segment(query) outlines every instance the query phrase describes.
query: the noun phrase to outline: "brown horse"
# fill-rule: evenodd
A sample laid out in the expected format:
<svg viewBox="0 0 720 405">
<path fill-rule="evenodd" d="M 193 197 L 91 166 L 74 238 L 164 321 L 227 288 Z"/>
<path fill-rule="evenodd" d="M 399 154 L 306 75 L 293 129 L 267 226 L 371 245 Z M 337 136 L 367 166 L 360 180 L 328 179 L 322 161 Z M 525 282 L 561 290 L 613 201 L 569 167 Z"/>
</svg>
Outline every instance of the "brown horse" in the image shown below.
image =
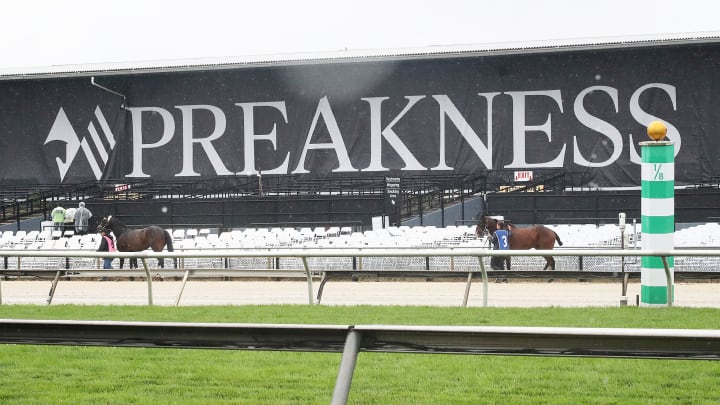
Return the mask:
<svg viewBox="0 0 720 405">
<path fill-rule="evenodd" d="M 517 227 L 506 221 L 505 224 L 510 232 L 509 244 L 511 250 L 525 250 L 529 249 L 548 250 L 553 249 L 556 240 L 559 246 L 563 245 L 558 235 L 552 230 L 542 225 L 527 227 Z M 497 227 L 498 219 L 487 216 L 483 213 L 474 233 L 479 236 L 487 230 L 492 233 Z M 555 270 L 555 259 L 551 256 L 544 256 L 546 261 L 546 265 L 543 270 Z"/>
<path fill-rule="evenodd" d="M 167 245 L 167 250 L 171 252 L 173 251 L 172 237 L 168 231 L 158 226 L 150 226 L 142 229 L 134 230 L 130 229 L 116 218 L 112 216 L 108 216 L 103 218 L 98 227 L 98 230 L 105 228 L 111 229 L 116 238 L 116 246 L 119 252 L 138 252 L 150 248 L 156 252 L 161 252 Z M 161 268 L 164 268 L 164 261 L 161 257 L 158 261 Z M 121 269 L 123 260 L 121 258 Z"/>
</svg>

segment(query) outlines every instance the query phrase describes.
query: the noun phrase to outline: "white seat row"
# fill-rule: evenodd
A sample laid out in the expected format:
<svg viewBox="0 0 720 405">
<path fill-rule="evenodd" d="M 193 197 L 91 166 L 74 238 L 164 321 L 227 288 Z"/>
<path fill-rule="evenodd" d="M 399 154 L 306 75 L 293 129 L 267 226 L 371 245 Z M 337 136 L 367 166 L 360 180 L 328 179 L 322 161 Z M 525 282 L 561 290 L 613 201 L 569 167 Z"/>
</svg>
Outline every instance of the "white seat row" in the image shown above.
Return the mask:
<svg viewBox="0 0 720 405">
<path fill-rule="evenodd" d="M 474 235 L 474 226 L 450 226 L 443 228 L 431 226 L 399 226 L 353 233 L 350 227 L 310 228 L 251 228 L 240 230 L 226 231 L 219 234 L 211 233 L 209 229 L 176 229 L 172 231 L 176 249 L 295 247 L 360 247 L 373 246 L 406 247 L 429 246 L 487 246 L 487 241 Z M 54 238 L 51 231 L 5 231 L 0 234 L 0 248 L 17 249 L 76 248 L 88 249 L 97 247 L 100 238 L 95 234 Z M 549 225 L 557 233 L 566 247 L 620 247 L 620 230 L 617 224 L 603 225 Z M 720 223 L 707 223 L 675 231 L 675 246 L 682 247 L 720 246 Z M 642 236 L 639 225 L 625 227 L 625 246 L 639 246 Z"/>
<path fill-rule="evenodd" d="M 99 236 L 94 234 L 79 235 L 75 235 L 65 238 L 53 238 L 51 232 L 45 232 L 31 231 L 26 233 L 23 231 L 19 231 L 13 235 L 9 236 L 3 233 L 0 238 L 0 248 L 13 249 L 96 249 L 99 243 Z"/>
</svg>

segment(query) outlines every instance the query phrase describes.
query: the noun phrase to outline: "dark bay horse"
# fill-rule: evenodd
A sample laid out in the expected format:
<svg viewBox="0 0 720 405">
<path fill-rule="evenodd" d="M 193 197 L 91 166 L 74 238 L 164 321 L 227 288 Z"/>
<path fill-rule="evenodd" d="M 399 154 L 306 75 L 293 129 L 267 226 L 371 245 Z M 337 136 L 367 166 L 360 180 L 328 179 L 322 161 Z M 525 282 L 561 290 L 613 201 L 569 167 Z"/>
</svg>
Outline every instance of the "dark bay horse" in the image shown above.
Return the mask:
<svg viewBox="0 0 720 405">
<path fill-rule="evenodd" d="M 158 226 L 151 226 L 141 229 L 134 230 L 130 229 L 116 218 L 112 216 L 108 216 L 103 218 L 99 225 L 98 229 L 107 228 L 111 229 L 116 238 L 116 246 L 118 251 L 125 252 L 138 252 L 149 248 L 156 252 L 161 252 L 167 245 L 167 250 L 171 252 L 173 251 L 172 237 L 168 231 Z M 161 268 L 164 268 L 164 261 L 161 257 L 158 261 Z M 122 258 L 120 267 L 122 268 Z"/>
<path fill-rule="evenodd" d="M 505 224 L 510 232 L 509 244 L 511 250 L 525 250 L 529 249 L 548 250 L 553 249 L 556 241 L 560 247 L 563 245 L 558 235 L 552 230 L 544 226 L 540 225 L 528 227 L 517 227 L 505 220 Z M 498 221 L 502 221 L 483 214 L 476 228 L 475 233 L 479 237 L 486 229 L 491 233 L 496 230 Z M 546 265 L 543 270 L 555 270 L 555 259 L 551 256 L 544 256 L 546 261 Z"/>
</svg>

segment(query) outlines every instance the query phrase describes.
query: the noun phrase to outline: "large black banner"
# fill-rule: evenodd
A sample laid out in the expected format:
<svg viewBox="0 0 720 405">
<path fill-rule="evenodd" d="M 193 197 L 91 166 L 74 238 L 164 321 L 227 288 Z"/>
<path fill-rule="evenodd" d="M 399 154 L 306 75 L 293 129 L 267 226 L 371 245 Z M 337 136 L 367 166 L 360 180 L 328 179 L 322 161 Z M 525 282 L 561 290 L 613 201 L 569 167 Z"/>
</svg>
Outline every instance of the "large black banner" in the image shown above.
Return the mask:
<svg viewBox="0 0 720 405">
<path fill-rule="evenodd" d="M 573 50 L 505 55 L 432 56 L 391 60 L 347 61 L 189 71 L 95 76 L 96 83 L 127 96 L 126 100 L 91 83 L 91 77 L 0 80 L 0 183 L 75 183 L 104 179 L 196 180 L 221 176 L 255 176 L 257 172 L 313 176 L 370 175 L 474 174 L 481 171 L 559 169 L 581 174 L 585 186 L 636 186 L 640 184 L 639 143 L 648 139 L 644 130 L 651 121 L 662 120 L 668 125 L 668 137 L 676 144 L 676 184 L 694 184 L 720 175 L 718 123 L 720 111 L 715 99 L 720 92 L 720 47 L 719 43 L 591 50 Z"/>
</svg>

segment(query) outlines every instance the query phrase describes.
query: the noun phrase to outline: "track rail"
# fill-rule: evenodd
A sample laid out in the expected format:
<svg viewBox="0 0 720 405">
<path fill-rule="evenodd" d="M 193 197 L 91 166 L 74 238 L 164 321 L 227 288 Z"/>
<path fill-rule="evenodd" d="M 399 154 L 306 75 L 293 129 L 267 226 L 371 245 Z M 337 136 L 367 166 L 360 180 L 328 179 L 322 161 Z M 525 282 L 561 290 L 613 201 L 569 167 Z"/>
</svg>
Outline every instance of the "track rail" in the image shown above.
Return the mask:
<svg viewBox="0 0 720 405">
<path fill-rule="evenodd" d="M 35 251 L 19 250 L 0 250 L 0 257 L 38 257 L 137 258 L 141 260 L 148 285 L 148 304 L 152 306 L 152 276 L 147 264 L 148 258 L 215 258 L 219 257 L 256 258 L 300 258 L 303 264 L 303 268 L 308 287 L 308 303 L 313 304 L 321 299 L 321 291 L 316 302 L 313 297 L 313 276 L 324 271 L 313 271 L 308 264 L 308 258 L 318 257 L 478 257 L 478 271 L 462 272 L 435 272 L 436 277 L 444 276 L 453 277 L 460 274 L 467 279 L 463 305 L 466 305 L 471 283 L 475 275 L 481 275 L 483 283 L 483 305 L 487 307 L 488 291 L 488 274 L 483 263 L 483 257 L 504 256 L 579 256 L 631 257 L 654 256 L 662 258 L 665 264 L 670 256 L 707 257 L 720 256 L 720 250 L 716 249 L 628 250 L 613 249 L 603 250 L 582 249 L 524 250 L 495 251 L 484 248 L 459 248 L 443 247 L 441 248 L 278 248 L 256 249 L 213 249 L 182 252 L 115 252 L 111 253 L 82 250 L 39 250 Z M 617 277 L 622 274 L 624 291 L 631 273 L 615 272 L 590 272 L 548 271 L 531 273 L 507 271 L 497 274 L 498 277 L 509 278 L 513 275 L 518 277 L 543 274 L 553 278 L 566 277 L 587 277 L 592 274 L 604 273 L 603 276 Z M 49 270 L 35 270 L 34 274 L 55 274 L 48 300 L 50 304 L 59 279 L 68 271 Z M 190 275 L 195 274 L 195 270 L 185 270 L 183 274 L 183 284 L 176 301 L 177 306 Z M 665 269 L 669 295 L 674 278 L 674 273 L 670 272 L 666 264 Z M 430 276 L 430 271 L 417 271 L 411 273 L 426 277 Z M 178 271 L 174 269 L 153 269 L 153 273 L 161 273 L 165 271 Z M 340 271 L 326 271 L 325 274 L 340 277 Z M 697 273 L 705 278 L 713 276 L 710 272 Z M 375 271 L 371 273 L 387 275 L 392 273 Z M 10 274 L 8 270 L 1 270 L 0 274 Z M 671 304 L 672 300 L 669 296 L 667 302 Z"/>
<path fill-rule="evenodd" d="M 262 350 L 316 352 L 343 352 L 332 400 L 332 404 L 345 404 L 348 399 L 358 353 L 362 351 L 367 352 L 490 355 L 679 359 L 694 360 L 720 360 L 720 330 L 529 327 L 405 326 L 399 325 L 315 325 L 147 322 L 30 320 L 0 319 L 0 343 L 15 344 L 68 345 L 150 348 Z"/>
</svg>

